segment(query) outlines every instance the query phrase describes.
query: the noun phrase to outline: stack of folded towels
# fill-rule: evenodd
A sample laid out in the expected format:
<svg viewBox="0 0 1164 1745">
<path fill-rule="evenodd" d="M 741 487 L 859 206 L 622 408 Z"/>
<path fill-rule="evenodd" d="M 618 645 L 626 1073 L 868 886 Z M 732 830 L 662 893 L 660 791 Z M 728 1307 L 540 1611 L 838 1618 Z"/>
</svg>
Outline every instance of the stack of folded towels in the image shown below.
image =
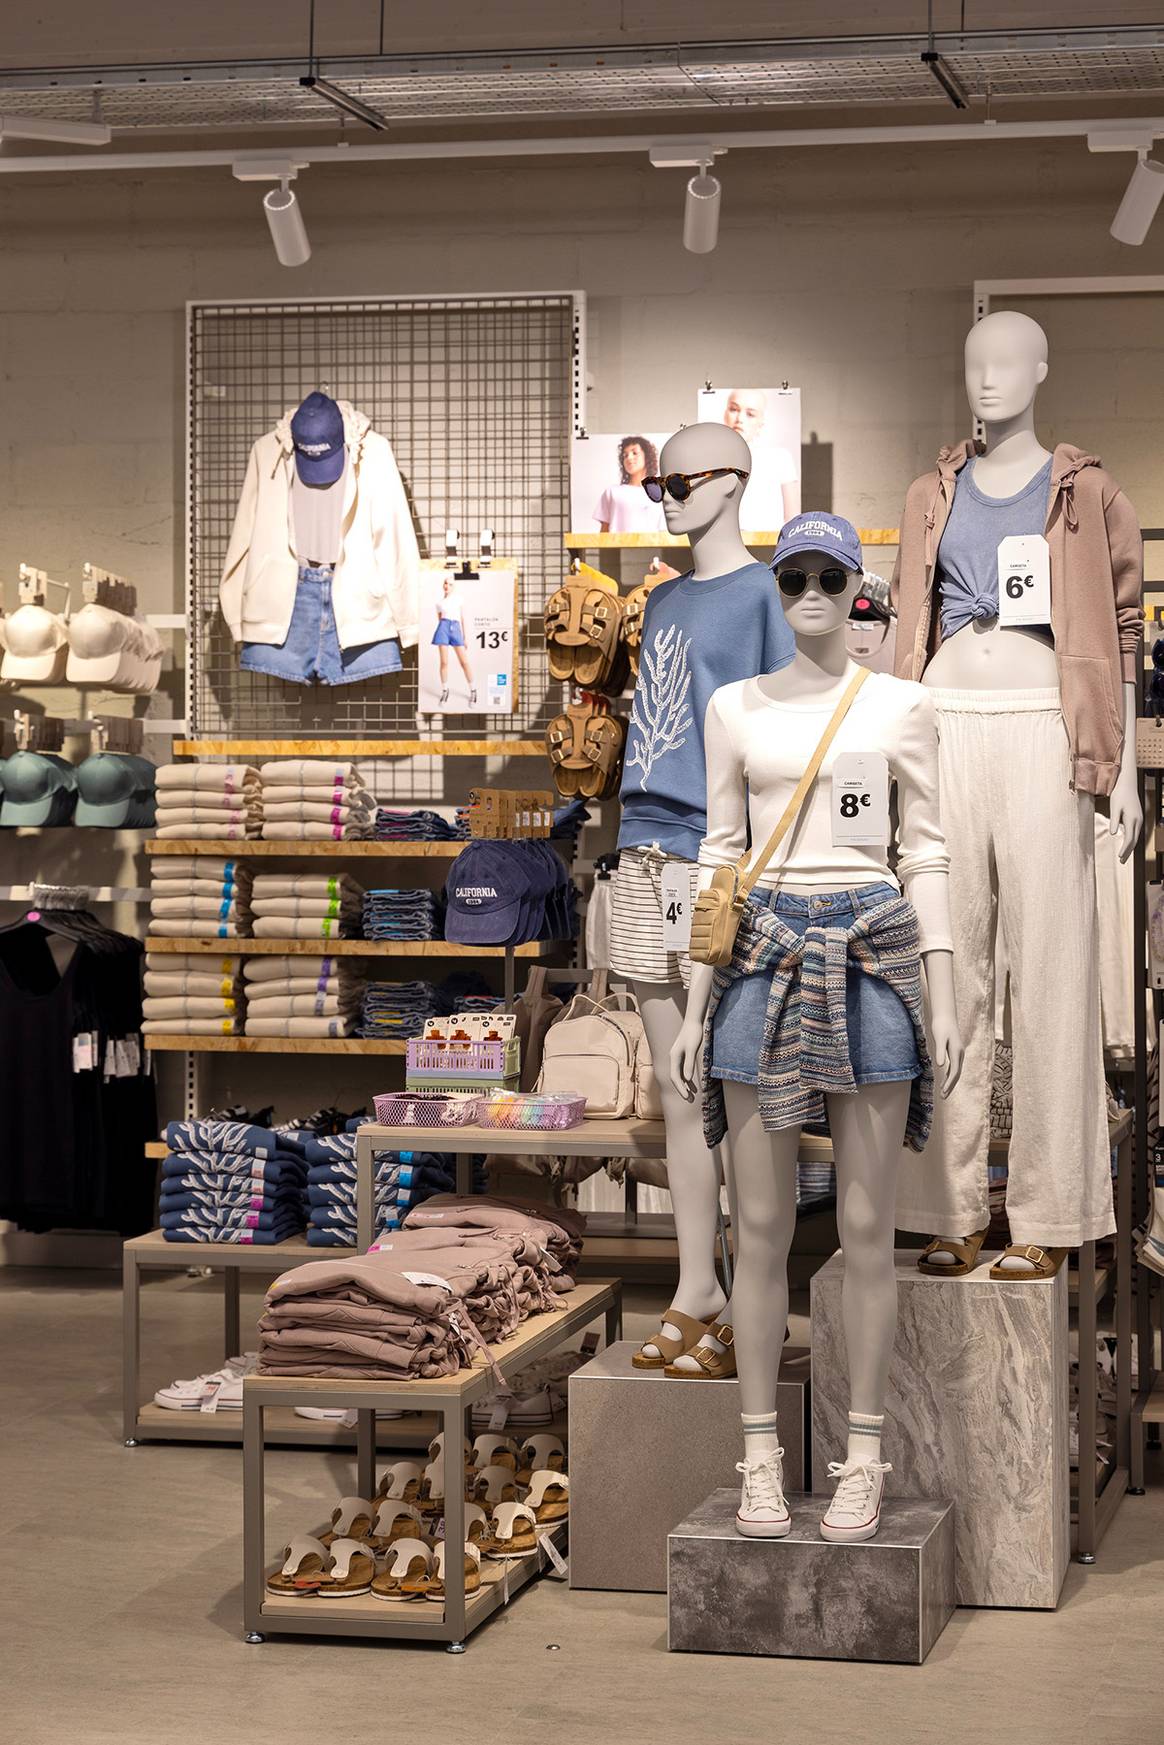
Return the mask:
<svg viewBox="0 0 1164 1745">
<path fill-rule="evenodd" d="M 373 837 L 377 805 L 354 763 L 314 759 L 286 759 L 263 764 L 259 771 L 263 789 L 263 837 L 269 839 L 294 840 L 336 840 Z"/>
<path fill-rule="evenodd" d="M 207 763 L 181 763 L 161 766 L 157 771 L 157 837 L 162 838 L 258 838 L 262 832 L 263 815 L 262 788 L 259 772 L 250 766 Z"/>
<path fill-rule="evenodd" d="M 252 875 L 249 866 L 231 859 L 203 856 L 155 857 L 151 864 L 151 898 L 150 933 L 161 938 L 212 938 L 231 939 L 250 935 L 248 903 Z"/>
<path fill-rule="evenodd" d="M 303 1147 L 307 1167 L 308 1217 L 308 1243 L 320 1246 L 355 1246 L 357 1239 L 356 1191 L 357 1179 L 355 1131 L 343 1134 L 304 1138 Z M 449 1192 L 455 1186 L 454 1159 L 449 1155 L 418 1151 L 399 1152 L 377 1152 L 375 1168 L 375 1234 L 377 1238 L 400 1228 L 407 1213 L 426 1198 Z"/>
<path fill-rule="evenodd" d="M 162 1227 L 166 1240 L 177 1242 L 216 1242 L 270 1246 L 302 1233 L 306 1217 L 306 1163 L 272 1130 L 245 1123 L 214 1120 L 171 1121 L 164 1132 L 169 1152 L 164 1162 L 160 1202 Z"/>
<path fill-rule="evenodd" d="M 430 809 L 397 810 L 381 807 L 377 811 L 374 822 L 374 833 L 377 840 L 392 841 L 453 841 L 467 839 L 469 833 L 467 826 L 451 823 L 440 814 Z"/>
<path fill-rule="evenodd" d="M 559 1256 L 577 1255 L 583 1223 L 577 1214 L 513 1201 L 449 1195 L 428 1200 L 408 1214 L 404 1228 L 381 1241 L 369 1254 L 308 1263 L 280 1276 L 271 1287 L 260 1326 L 260 1372 L 393 1381 L 445 1375 L 472 1364 L 482 1345 L 507 1338 L 528 1314 L 559 1306 L 559 1294 L 574 1282 Z M 415 1282 L 428 1276 L 441 1283 Z"/>
<path fill-rule="evenodd" d="M 342 1037 L 353 1033 L 361 1015 L 364 980 L 358 966 L 326 956 L 263 956 L 246 959 L 243 971 L 246 1000 L 246 1034 L 251 1036 Z"/>
<path fill-rule="evenodd" d="M 363 936 L 370 940 L 424 941 L 442 937 L 441 905 L 436 893 L 427 889 L 378 888 L 366 891 L 363 900 Z"/>
<path fill-rule="evenodd" d="M 364 890 L 345 874 L 287 873 L 264 873 L 254 875 L 246 913 L 256 938 L 360 938 Z"/>
<path fill-rule="evenodd" d="M 145 964 L 142 1034 L 237 1034 L 243 1029 L 242 959 L 231 955 L 176 954 L 147 952 Z"/>
</svg>

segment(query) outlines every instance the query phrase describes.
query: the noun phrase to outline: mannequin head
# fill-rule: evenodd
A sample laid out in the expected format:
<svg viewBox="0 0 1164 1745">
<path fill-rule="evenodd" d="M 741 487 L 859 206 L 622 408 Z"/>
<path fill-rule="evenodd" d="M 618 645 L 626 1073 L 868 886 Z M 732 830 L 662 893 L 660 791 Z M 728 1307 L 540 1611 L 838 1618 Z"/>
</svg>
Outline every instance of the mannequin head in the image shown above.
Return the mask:
<svg viewBox="0 0 1164 1745">
<path fill-rule="evenodd" d="M 810 578 L 804 592 L 794 598 L 780 588 L 780 598 L 786 621 L 797 638 L 832 634 L 844 625 L 861 587 L 862 572 L 840 564 L 835 554 L 818 551 L 805 551 L 781 560 L 775 572 L 778 590 L 781 574 L 786 571 L 804 571 Z M 844 568 L 848 578 L 845 589 L 839 594 L 825 593 L 820 584 L 820 574 Z"/>
<path fill-rule="evenodd" d="M 1009 423 L 1032 411 L 1038 389 L 1048 374 L 1048 347 L 1046 335 L 1037 322 L 1017 311 L 1000 311 L 987 316 L 970 330 L 965 343 L 965 380 L 967 396 L 972 412 L 988 426 Z"/>
<path fill-rule="evenodd" d="M 738 468 L 746 474 L 751 472 L 751 453 L 743 436 L 723 423 L 698 423 L 677 432 L 663 445 L 659 469 L 662 476 L 672 472 L 692 474 L 720 467 Z M 738 532 L 740 506 L 746 482 L 730 473 L 696 481 L 688 499 L 678 503 L 668 493 L 664 498 L 664 516 L 669 533 L 686 533 L 694 539 L 721 520 Z"/>
</svg>

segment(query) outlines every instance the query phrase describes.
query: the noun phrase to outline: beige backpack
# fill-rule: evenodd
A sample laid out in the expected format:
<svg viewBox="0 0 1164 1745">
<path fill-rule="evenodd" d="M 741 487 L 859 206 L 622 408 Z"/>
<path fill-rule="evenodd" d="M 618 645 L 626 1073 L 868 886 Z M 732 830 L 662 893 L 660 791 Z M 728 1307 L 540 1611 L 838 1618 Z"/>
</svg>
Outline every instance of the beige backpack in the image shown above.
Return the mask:
<svg viewBox="0 0 1164 1745">
<path fill-rule="evenodd" d="M 545 1033 L 541 1070 L 535 1087 L 538 1092 L 584 1094 L 587 1118 L 661 1118 L 662 1110 L 642 1020 L 632 996 L 610 996 L 598 1002 L 582 994 L 575 996 L 561 1018 Z M 620 1000 L 625 1000 L 630 1009 L 620 1010 Z"/>
</svg>

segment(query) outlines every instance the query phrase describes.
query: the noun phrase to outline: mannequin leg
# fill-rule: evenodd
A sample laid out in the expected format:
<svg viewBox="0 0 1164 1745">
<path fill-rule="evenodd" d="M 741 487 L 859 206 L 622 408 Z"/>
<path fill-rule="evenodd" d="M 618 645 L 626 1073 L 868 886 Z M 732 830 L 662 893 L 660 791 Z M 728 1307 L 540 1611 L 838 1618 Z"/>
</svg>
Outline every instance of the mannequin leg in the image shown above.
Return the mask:
<svg viewBox="0 0 1164 1745">
<path fill-rule="evenodd" d="M 726 1080 L 723 1087 L 732 1147 L 732 1165 L 739 1201 L 732 1311 L 741 1409 L 746 1415 L 773 1414 L 788 1313 L 787 1258 L 796 1227 L 796 1166 L 800 1135 L 798 1128 L 772 1135 L 761 1126 L 756 1087 Z"/>
<path fill-rule="evenodd" d="M 726 1299 L 715 1269 L 719 1172 L 715 1157 L 707 1146 L 703 1132 L 701 1099 L 686 1102 L 671 1081 L 667 1063 L 684 1018 L 685 995 L 681 984 L 633 982 L 660 1090 L 666 1134 L 669 1180 L 679 1253 L 679 1279 L 672 1306 L 695 1319 L 705 1321 L 722 1313 Z M 669 1338 L 680 1337 L 678 1328 L 664 1327 Z M 652 1355 L 656 1348 L 647 1344 L 645 1354 Z"/>
</svg>

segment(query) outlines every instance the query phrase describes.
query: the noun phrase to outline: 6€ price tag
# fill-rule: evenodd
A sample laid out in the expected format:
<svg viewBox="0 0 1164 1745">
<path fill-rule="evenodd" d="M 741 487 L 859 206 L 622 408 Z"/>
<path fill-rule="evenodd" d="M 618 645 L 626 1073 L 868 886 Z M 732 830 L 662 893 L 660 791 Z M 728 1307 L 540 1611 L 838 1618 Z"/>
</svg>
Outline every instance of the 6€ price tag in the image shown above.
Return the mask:
<svg viewBox="0 0 1164 1745">
<path fill-rule="evenodd" d="M 685 865 L 666 864 L 661 871 L 661 899 L 663 914 L 663 948 L 670 952 L 685 953 L 689 950 L 695 868 Z"/>
<path fill-rule="evenodd" d="M 889 771 L 887 759 L 881 753 L 845 753 L 837 756 L 834 762 L 831 781 L 832 846 L 887 846 L 889 831 Z"/>
<path fill-rule="evenodd" d="M 1041 534 L 1007 536 L 998 545 L 999 623 L 1004 626 L 1049 626 L 1051 622 L 1051 601 L 1049 545 Z"/>
</svg>

